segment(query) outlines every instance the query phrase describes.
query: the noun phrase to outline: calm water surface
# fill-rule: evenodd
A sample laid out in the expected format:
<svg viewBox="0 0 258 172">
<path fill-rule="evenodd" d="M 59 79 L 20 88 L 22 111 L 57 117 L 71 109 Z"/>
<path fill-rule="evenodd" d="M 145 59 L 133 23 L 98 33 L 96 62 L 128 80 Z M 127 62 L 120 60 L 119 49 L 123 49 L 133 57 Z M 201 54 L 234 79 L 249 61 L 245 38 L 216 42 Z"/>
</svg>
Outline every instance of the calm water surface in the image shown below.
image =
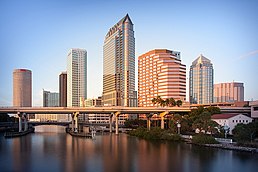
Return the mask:
<svg viewBox="0 0 258 172">
<path fill-rule="evenodd" d="M 183 171 L 188 172 L 202 171 L 207 172 L 247 172 L 258 171 L 258 155 L 254 154 L 207 148 L 202 148 L 183 143 L 180 144 L 167 142 L 150 142 L 123 134 L 118 135 L 110 134 L 98 135 L 95 140 L 89 139 L 71 137 L 64 132 L 64 128 L 59 126 L 37 126 L 35 133 L 20 138 L 6 139 L 0 134 L 0 171 L 4 172 L 8 171 L 13 172 L 25 171 L 48 172 L 52 171 L 69 172 L 85 171 L 94 172 L 110 171 L 111 172 L 121 171 L 136 172 L 166 172 L 170 171 L 179 172 Z"/>
</svg>

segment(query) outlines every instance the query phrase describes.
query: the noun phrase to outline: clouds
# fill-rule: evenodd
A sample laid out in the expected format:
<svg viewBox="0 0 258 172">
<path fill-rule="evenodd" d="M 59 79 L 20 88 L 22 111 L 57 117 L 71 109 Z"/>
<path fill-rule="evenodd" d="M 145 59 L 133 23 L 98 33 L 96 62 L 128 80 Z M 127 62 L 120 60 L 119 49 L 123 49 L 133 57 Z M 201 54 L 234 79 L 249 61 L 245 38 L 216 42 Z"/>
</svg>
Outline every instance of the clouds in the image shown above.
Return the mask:
<svg viewBox="0 0 258 172">
<path fill-rule="evenodd" d="M 244 59 L 253 57 L 258 55 L 258 50 L 254 50 L 254 51 L 249 52 L 239 57 L 239 59 Z"/>
</svg>

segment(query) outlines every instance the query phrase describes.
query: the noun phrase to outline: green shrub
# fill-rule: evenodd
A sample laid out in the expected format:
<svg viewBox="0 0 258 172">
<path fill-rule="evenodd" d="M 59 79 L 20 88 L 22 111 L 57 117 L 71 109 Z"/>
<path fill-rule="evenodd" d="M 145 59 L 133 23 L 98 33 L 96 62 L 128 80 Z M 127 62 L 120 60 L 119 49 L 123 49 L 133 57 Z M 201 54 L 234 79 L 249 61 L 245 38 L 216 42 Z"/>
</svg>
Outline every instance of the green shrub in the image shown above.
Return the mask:
<svg viewBox="0 0 258 172">
<path fill-rule="evenodd" d="M 135 130 L 129 131 L 128 134 L 134 136 L 145 139 L 150 140 L 163 140 L 176 141 L 180 141 L 182 140 L 179 134 L 173 134 L 165 130 L 159 129 L 161 128 L 157 127 L 152 128 L 149 132 L 146 128 L 140 127 Z"/>
<path fill-rule="evenodd" d="M 193 136 L 192 143 L 199 144 L 218 144 L 218 143 L 214 138 L 214 137 L 207 135 L 203 134 L 200 134 Z"/>
</svg>

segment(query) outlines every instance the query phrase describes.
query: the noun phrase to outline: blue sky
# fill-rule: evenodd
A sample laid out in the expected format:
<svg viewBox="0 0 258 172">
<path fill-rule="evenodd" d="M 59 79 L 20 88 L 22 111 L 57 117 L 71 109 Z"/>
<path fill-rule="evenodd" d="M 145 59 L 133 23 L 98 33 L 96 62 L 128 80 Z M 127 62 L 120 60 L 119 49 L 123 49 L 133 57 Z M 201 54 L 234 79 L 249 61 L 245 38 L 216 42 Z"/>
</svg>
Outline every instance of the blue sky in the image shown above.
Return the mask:
<svg viewBox="0 0 258 172">
<path fill-rule="evenodd" d="M 212 61 L 215 73 L 214 78 L 215 83 L 236 81 L 244 82 L 245 90 L 245 100 L 258 99 L 258 1 L 253 0 L 245 1 L 224 0 L 220 1 L 176 0 L 165 1 L 161 0 L 157 1 L 117 0 L 101 1 L 79 0 L 75 1 L 35 0 L 10 0 L 0 0 L 0 48 L 1 52 L 0 63 L 0 106 L 12 106 L 12 73 L 15 68 L 26 68 L 32 70 L 33 80 L 33 106 L 42 106 L 42 89 L 58 92 L 58 76 L 61 72 L 66 70 L 66 56 L 69 48 L 85 48 L 88 53 L 88 98 L 101 96 L 102 88 L 103 44 L 105 36 L 109 29 L 128 13 L 134 24 L 136 44 L 136 57 L 150 50 L 158 48 L 164 48 L 181 52 L 182 63 L 187 65 L 187 73 L 192 62 L 201 53 Z"/>
</svg>

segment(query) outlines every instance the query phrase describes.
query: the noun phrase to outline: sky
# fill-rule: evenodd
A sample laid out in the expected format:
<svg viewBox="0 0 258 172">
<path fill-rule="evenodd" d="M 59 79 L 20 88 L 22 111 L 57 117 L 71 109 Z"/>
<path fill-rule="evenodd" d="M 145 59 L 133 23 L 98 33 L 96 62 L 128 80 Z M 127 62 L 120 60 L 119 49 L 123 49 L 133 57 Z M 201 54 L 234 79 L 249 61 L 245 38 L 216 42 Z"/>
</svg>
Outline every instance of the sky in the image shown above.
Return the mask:
<svg viewBox="0 0 258 172">
<path fill-rule="evenodd" d="M 58 76 L 62 71 L 66 71 L 67 55 L 70 48 L 83 48 L 87 50 L 88 74 L 88 98 L 95 98 L 102 95 L 103 55 L 103 48 L 104 38 L 109 29 L 128 13 L 134 25 L 136 46 L 135 44 L 136 70 L 138 56 L 154 49 L 163 48 L 181 52 L 181 60 L 187 67 L 187 99 L 189 95 L 188 74 L 191 63 L 201 54 L 210 59 L 214 68 L 214 83 L 229 82 L 243 82 L 245 89 L 245 100 L 258 100 L 258 1 L 254 0 L 226 0 L 209 1 L 205 0 L 140 0 L 75 0 L 71 1 L 67 0 L 0 0 L 0 106 L 12 106 L 12 74 L 14 69 L 23 68 L 32 70 L 33 106 L 42 106 L 42 89 L 58 93 Z"/>
</svg>

